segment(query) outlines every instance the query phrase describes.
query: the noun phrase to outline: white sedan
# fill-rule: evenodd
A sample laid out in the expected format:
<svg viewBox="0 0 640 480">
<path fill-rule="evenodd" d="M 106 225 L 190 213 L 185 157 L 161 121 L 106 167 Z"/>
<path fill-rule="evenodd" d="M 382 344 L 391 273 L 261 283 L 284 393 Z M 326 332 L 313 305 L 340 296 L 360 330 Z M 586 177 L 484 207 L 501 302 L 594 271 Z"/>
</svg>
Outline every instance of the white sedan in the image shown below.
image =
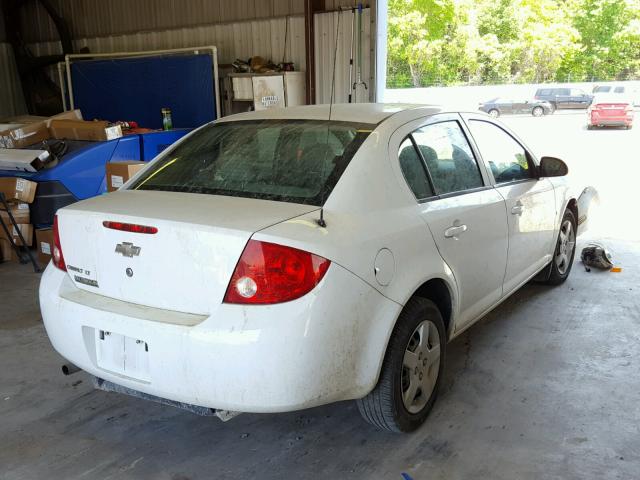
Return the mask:
<svg viewBox="0 0 640 480">
<path fill-rule="evenodd" d="M 355 398 L 364 418 L 381 429 L 409 432 L 423 423 L 435 401 L 445 362 L 447 343 L 534 277 L 551 284 L 561 284 L 569 275 L 575 251 L 578 207 L 566 184 L 567 166 L 551 156 L 538 160 L 509 129 L 486 115 L 449 112 L 433 107 L 369 104 L 333 106 L 330 120 L 328 106 L 310 106 L 241 114 L 205 125 L 175 144 L 116 192 L 59 209 L 55 223 L 54 258 L 41 279 L 40 302 L 46 330 L 57 352 L 94 377 L 97 386 L 176 405 L 201 413 L 216 413 L 224 419 L 236 412 L 281 412 Z"/>
</svg>

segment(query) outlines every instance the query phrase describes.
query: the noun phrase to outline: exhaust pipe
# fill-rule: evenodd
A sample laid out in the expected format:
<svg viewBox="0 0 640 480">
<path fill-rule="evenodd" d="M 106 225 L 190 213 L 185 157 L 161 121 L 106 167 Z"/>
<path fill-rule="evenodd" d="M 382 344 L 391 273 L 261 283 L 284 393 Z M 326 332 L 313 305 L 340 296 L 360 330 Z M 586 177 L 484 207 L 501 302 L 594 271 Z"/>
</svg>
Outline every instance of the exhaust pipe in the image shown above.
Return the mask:
<svg viewBox="0 0 640 480">
<path fill-rule="evenodd" d="M 67 364 L 63 364 L 61 368 L 62 372 L 65 376 L 71 375 L 80 371 L 81 371 L 81 369 L 73 364 L 71 363 L 65 363 Z"/>
</svg>

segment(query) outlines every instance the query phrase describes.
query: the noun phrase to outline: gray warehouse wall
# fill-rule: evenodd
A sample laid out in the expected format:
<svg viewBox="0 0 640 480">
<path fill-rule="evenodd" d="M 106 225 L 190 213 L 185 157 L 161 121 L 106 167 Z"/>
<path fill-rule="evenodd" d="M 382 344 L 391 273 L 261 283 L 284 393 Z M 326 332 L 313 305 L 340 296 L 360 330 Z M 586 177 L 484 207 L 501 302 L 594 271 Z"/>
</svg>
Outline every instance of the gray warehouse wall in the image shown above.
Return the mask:
<svg viewBox="0 0 640 480">
<path fill-rule="evenodd" d="M 12 48 L 8 43 L 0 43 L 0 119 L 6 117 L 28 113 L 27 110 L 21 86 L 17 72 L 15 61 Z"/>
<path fill-rule="evenodd" d="M 198 26 L 295 15 L 302 15 L 304 11 L 304 0 L 107 0 L 50 0 L 61 16 L 66 19 L 70 26 L 73 38 L 89 38 L 194 27 Z M 57 40 L 58 36 L 54 26 L 45 11 L 38 2 L 28 2 L 23 9 L 22 26 L 26 43 L 36 43 Z"/>
</svg>

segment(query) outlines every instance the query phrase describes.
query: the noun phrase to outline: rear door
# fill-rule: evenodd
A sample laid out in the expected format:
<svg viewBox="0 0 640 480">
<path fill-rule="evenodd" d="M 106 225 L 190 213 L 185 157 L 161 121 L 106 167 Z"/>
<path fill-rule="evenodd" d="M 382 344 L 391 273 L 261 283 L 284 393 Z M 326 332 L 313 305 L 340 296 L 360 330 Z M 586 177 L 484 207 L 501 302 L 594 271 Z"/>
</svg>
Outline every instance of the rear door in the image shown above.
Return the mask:
<svg viewBox="0 0 640 480">
<path fill-rule="evenodd" d="M 513 103 L 511 100 L 505 99 L 498 99 L 496 102 L 499 110 L 501 114 L 510 114 L 514 113 L 513 107 Z"/>
<path fill-rule="evenodd" d="M 577 109 L 584 109 L 588 108 L 588 107 L 591 102 L 591 97 L 583 91 L 579 89 L 570 89 L 570 107 Z"/>
<path fill-rule="evenodd" d="M 390 143 L 391 155 L 397 155 L 404 175 L 416 198 L 416 213 L 422 217 L 431 233 L 441 256 L 453 272 L 458 286 L 460 303 L 458 319 L 454 328 L 459 329 L 475 319 L 499 300 L 502 294 L 502 282 L 506 265 L 508 234 L 504 199 L 490 185 L 485 171 L 479 162 L 467 139 L 468 133 L 459 115 L 440 115 L 409 123 L 394 133 Z"/>
<path fill-rule="evenodd" d="M 572 107 L 570 94 L 570 90 L 567 88 L 559 88 L 553 90 L 556 104 L 558 108 L 567 109 Z"/>
<path fill-rule="evenodd" d="M 467 115 L 466 120 L 484 162 L 495 183 L 495 187 L 505 200 L 509 232 L 509 243 L 507 265 L 504 277 L 504 291 L 506 295 L 520 286 L 541 269 L 551 260 L 554 243 L 556 211 L 555 193 L 552 183 L 547 179 L 537 177 L 537 167 L 534 157 L 512 134 L 502 127 L 479 116 Z"/>
<path fill-rule="evenodd" d="M 513 101 L 512 104 L 512 109 L 514 114 L 517 114 L 528 113 L 531 109 L 527 101 L 521 100 L 517 100 L 519 101 Z"/>
</svg>

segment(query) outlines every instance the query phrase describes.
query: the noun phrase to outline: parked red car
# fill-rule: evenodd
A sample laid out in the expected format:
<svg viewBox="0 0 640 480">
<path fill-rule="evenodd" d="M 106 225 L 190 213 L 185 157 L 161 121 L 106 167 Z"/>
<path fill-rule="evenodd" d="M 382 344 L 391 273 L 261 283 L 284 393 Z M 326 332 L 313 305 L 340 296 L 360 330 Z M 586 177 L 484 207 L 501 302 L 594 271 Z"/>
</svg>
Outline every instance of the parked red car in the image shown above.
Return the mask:
<svg viewBox="0 0 640 480">
<path fill-rule="evenodd" d="M 588 129 L 592 129 L 596 127 L 611 126 L 619 126 L 628 129 L 632 128 L 634 114 L 633 103 L 617 95 L 607 95 L 605 96 L 596 96 L 588 110 Z"/>
</svg>

